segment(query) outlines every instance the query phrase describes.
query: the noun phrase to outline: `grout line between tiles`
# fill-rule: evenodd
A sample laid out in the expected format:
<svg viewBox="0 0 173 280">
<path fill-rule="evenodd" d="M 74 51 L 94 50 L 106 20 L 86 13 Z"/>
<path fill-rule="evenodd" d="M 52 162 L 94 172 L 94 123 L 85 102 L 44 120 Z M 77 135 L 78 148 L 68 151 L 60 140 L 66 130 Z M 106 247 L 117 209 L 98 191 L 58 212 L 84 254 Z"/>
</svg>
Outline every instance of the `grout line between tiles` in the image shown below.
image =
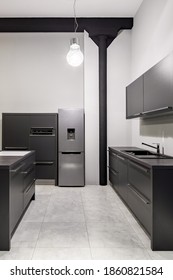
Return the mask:
<svg viewBox="0 0 173 280">
<path fill-rule="evenodd" d="M 83 211 L 84 215 L 85 225 L 87 236 L 89 247 L 91 259 L 93 259 L 92 254 L 90 241 L 89 236 L 87 225 L 86 221 L 86 217 L 85 212 L 83 200 L 82 193 L 80 192 L 81 199 Z"/>
</svg>

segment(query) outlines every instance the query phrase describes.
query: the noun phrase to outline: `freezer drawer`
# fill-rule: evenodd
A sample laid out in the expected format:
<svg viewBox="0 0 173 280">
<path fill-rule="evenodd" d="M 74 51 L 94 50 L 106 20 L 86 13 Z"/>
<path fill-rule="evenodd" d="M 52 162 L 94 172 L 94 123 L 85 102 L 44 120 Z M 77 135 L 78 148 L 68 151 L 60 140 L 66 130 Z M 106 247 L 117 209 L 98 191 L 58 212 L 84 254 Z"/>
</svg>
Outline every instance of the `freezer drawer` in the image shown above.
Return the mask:
<svg viewBox="0 0 173 280">
<path fill-rule="evenodd" d="M 84 186 L 84 154 L 83 152 L 81 153 L 59 153 L 59 186 Z"/>
</svg>

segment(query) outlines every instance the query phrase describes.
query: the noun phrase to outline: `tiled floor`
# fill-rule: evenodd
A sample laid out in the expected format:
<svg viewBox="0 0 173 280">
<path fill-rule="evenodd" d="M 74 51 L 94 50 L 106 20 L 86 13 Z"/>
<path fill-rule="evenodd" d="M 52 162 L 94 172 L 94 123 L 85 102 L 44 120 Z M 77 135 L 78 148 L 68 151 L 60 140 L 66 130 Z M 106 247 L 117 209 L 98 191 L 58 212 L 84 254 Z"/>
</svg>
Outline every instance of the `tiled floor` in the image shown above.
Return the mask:
<svg viewBox="0 0 173 280">
<path fill-rule="evenodd" d="M 11 250 L 8 252 L 0 252 L 0 259 L 67 259 L 80 259 L 84 260 L 91 259 L 147 259 L 173 259 L 173 252 L 152 252 L 150 249 L 150 241 L 131 214 L 110 186 L 100 187 L 102 186 L 86 186 L 83 188 L 62 188 L 49 185 L 38 185 L 36 188 L 36 200 L 32 201 L 19 226 L 12 239 Z"/>
</svg>

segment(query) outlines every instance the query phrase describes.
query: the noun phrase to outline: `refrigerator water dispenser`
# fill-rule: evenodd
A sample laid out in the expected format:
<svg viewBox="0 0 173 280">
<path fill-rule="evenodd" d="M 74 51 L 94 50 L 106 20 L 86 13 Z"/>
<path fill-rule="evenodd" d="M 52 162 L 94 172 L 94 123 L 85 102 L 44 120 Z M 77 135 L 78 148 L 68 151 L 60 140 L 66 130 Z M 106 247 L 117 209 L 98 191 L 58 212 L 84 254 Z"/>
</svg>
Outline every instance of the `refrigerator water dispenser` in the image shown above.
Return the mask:
<svg viewBox="0 0 173 280">
<path fill-rule="evenodd" d="M 75 129 L 73 128 L 67 128 L 67 139 L 70 140 L 75 140 Z"/>
</svg>

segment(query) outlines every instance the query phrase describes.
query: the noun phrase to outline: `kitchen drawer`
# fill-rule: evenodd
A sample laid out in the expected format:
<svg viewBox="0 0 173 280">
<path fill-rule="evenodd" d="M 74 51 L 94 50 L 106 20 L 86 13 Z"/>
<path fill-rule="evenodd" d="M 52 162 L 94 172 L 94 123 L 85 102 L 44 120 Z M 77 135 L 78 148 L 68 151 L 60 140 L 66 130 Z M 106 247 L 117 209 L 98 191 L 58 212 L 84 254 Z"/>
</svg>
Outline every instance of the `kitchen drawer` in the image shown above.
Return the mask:
<svg viewBox="0 0 173 280">
<path fill-rule="evenodd" d="M 110 167 L 109 169 L 109 180 L 111 183 L 113 187 L 116 191 L 118 191 L 119 179 L 118 173 L 112 169 Z"/>
<path fill-rule="evenodd" d="M 151 200 L 151 188 L 152 190 L 151 183 L 151 178 L 150 169 L 134 163 L 135 162 L 129 161 L 128 176 L 128 182 L 132 185 L 144 196 L 150 200 Z"/>
<path fill-rule="evenodd" d="M 118 158 L 116 154 L 114 152 L 110 151 L 109 154 L 109 167 L 114 170 L 117 171 L 118 171 Z"/>
<path fill-rule="evenodd" d="M 151 236 L 151 220 L 152 216 L 151 211 L 151 201 L 150 201 L 140 194 L 135 188 L 135 187 L 129 184 L 128 185 L 128 203 L 129 207 L 137 218 L 141 224 Z"/>
<path fill-rule="evenodd" d="M 55 177 L 55 162 L 53 161 L 36 161 L 36 178 L 39 179 L 54 179 Z"/>
<path fill-rule="evenodd" d="M 47 160 L 48 161 L 55 160 L 56 156 L 56 137 L 51 135 L 49 136 L 36 136 L 34 135 L 29 137 L 29 144 L 30 150 L 35 150 L 35 154 L 36 160 L 41 161 L 43 161 Z"/>
<path fill-rule="evenodd" d="M 9 197 L 10 201 L 10 205 L 9 209 L 10 213 L 10 221 L 9 219 L 10 225 L 10 233 L 12 233 L 21 217 L 23 209 L 23 178 L 22 171 L 23 165 L 22 160 L 21 162 L 14 165 L 12 167 L 10 171 L 10 195 Z"/>
<path fill-rule="evenodd" d="M 23 170 L 25 171 L 27 169 L 32 165 L 33 165 L 33 164 L 35 161 L 35 155 L 32 155 L 30 156 L 26 159 L 22 161 L 23 165 Z"/>
<path fill-rule="evenodd" d="M 31 164 L 33 165 L 28 166 L 28 168 L 23 171 L 23 175 L 24 175 L 23 179 L 24 185 L 24 192 L 25 190 L 26 189 L 27 189 L 29 185 L 33 184 L 32 183 L 35 179 L 35 165 Z"/>
<path fill-rule="evenodd" d="M 33 183 L 26 188 L 24 192 L 24 210 L 28 204 L 35 193 L 35 181 L 33 181 Z"/>
</svg>

